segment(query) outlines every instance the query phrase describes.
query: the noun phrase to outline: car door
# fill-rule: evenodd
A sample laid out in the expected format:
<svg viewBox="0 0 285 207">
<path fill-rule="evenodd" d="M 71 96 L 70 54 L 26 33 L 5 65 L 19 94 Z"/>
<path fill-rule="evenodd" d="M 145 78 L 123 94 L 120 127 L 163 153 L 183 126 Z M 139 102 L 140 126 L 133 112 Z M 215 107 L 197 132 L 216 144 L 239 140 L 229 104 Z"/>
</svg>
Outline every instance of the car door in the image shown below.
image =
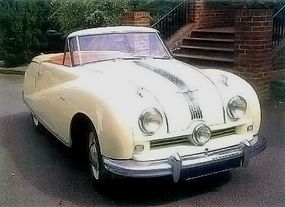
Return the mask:
<svg viewBox="0 0 285 207">
<path fill-rule="evenodd" d="M 37 98 L 37 111 L 38 115 L 46 127 L 65 143 L 68 144 L 68 136 L 69 132 L 68 130 L 70 117 L 74 109 L 69 101 L 67 100 L 66 95 L 67 87 L 68 83 L 77 77 L 71 72 L 72 68 L 63 65 L 55 64 L 50 62 L 46 62 L 41 64 L 38 70 L 38 74 L 36 82 Z"/>
</svg>

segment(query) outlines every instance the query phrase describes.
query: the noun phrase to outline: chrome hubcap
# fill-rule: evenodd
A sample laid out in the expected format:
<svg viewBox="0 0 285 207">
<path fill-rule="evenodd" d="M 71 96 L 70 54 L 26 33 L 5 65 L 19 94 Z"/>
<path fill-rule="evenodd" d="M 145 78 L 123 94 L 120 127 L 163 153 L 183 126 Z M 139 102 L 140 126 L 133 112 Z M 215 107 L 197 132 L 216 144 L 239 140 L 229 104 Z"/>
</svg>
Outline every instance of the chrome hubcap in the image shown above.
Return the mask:
<svg viewBox="0 0 285 207">
<path fill-rule="evenodd" d="M 94 132 L 90 132 L 89 137 L 89 159 L 91 163 L 91 166 L 92 172 L 96 180 L 97 179 L 98 181 L 99 177 L 99 163 L 98 152 L 96 147 L 95 138 Z"/>
</svg>

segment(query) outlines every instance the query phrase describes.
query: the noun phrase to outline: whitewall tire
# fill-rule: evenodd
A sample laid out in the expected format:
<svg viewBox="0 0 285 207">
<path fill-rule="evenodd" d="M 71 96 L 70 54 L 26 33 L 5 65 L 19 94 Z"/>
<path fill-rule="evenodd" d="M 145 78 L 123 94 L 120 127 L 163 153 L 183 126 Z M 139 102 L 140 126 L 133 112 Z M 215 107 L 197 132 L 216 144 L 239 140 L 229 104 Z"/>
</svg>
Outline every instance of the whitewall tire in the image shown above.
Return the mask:
<svg viewBox="0 0 285 207">
<path fill-rule="evenodd" d="M 106 170 L 103 162 L 99 144 L 98 140 L 94 127 L 90 127 L 87 134 L 88 138 L 88 159 L 89 157 L 88 163 L 92 178 L 95 184 L 101 184 L 106 182 L 109 178 L 109 172 Z"/>
</svg>

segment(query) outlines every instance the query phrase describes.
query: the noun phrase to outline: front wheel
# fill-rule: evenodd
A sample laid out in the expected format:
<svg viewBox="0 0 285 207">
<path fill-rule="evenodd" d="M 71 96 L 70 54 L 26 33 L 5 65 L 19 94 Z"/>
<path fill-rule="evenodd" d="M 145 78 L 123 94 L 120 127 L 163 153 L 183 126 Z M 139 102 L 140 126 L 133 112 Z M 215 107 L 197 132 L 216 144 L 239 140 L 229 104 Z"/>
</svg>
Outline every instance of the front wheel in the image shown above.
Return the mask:
<svg viewBox="0 0 285 207">
<path fill-rule="evenodd" d="M 92 178 L 95 184 L 101 184 L 106 182 L 109 178 L 109 173 L 105 168 L 102 157 L 98 140 L 96 133 L 93 127 L 89 127 L 91 128 L 88 132 L 88 154 L 89 160 L 88 164 L 90 169 Z"/>
</svg>

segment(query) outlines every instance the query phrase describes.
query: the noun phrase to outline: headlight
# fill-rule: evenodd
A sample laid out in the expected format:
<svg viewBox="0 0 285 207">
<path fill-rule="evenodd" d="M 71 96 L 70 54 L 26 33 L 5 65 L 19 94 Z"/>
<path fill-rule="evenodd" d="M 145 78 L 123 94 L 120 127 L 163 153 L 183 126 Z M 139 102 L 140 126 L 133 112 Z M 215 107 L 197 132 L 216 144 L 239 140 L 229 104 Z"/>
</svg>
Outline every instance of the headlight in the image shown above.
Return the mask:
<svg viewBox="0 0 285 207">
<path fill-rule="evenodd" d="M 211 137 L 211 131 L 209 127 L 204 124 L 200 124 L 196 126 L 193 131 L 192 138 L 193 139 L 189 140 L 193 142 L 193 144 L 201 146 L 202 145 L 203 145 L 208 142 Z"/>
<path fill-rule="evenodd" d="M 151 109 L 147 109 L 140 115 L 139 120 L 139 125 L 141 130 L 146 134 L 151 135 L 158 131 L 162 125 L 163 121 L 162 115 L 161 114 L 158 110 L 154 108 L 149 108 Z"/>
<path fill-rule="evenodd" d="M 235 96 L 229 101 L 227 109 L 228 114 L 230 118 L 235 120 L 239 119 L 243 117 L 247 109 L 247 104 L 244 98 L 243 98 L 239 96 Z"/>
</svg>

